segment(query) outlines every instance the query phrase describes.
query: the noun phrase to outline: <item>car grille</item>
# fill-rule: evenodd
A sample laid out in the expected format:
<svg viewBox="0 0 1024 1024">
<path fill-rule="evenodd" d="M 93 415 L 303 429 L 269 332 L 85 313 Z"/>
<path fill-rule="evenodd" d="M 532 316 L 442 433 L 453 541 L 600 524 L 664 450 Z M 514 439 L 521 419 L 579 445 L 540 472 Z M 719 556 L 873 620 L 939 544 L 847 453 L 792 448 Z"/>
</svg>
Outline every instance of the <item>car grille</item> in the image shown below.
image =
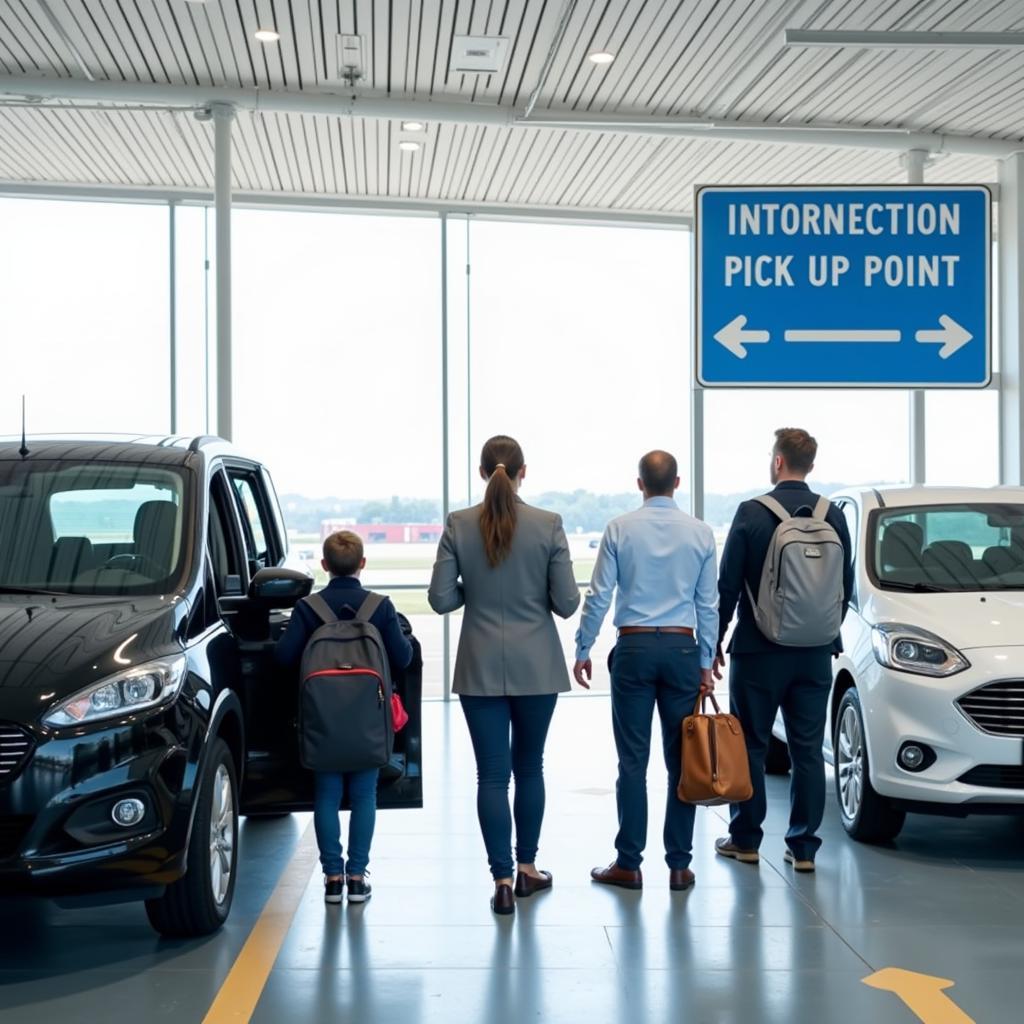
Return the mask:
<svg viewBox="0 0 1024 1024">
<path fill-rule="evenodd" d="M 19 772 L 31 754 L 33 745 L 31 738 L 25 731 L 16 726 L 0 723 L 0 783 L 7 781 Z"/>
<path fill-rule="evenodd" d="M 1024 680 L 1015 680 L 988 684 L 960 698 L 957 703 L 961 710 L 978 728 L 987 733 L 1002 736 L 1024 737 Z"/>
<path fill-rule="evenodd" d="M 970 785 L 1006 789 L 1024 789 L 1024 766 L 1010 765 L 978 765 L 960 777 L 958 781 Z"/>
<path fill-rule="evenodd" d="M 0 859 L 14 855 L 21 845 L 33 821 L 32 817 L 22 816 L 15 817 L 0 817 Z"/>
</svg>

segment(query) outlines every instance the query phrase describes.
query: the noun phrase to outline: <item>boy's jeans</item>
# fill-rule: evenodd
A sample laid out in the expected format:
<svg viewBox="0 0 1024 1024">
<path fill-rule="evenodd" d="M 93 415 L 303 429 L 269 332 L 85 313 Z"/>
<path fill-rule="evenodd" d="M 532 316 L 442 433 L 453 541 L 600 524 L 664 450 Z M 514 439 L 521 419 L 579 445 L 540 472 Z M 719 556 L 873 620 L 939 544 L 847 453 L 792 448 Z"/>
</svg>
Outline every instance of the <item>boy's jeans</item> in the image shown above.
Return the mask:
<svg viewBox="0 0 1024 1024">
<path fill-rule="evenodd" d="M 363 875 L 368 864 L 375 823 L 376 809 L 376 793 L 379 769 L 340 773 L 315 773 L 314 823 L 323 871 L 327 876 L 348 875 Z M 348 848 L 349 857 L 346 866 L 342 856 L 339 804 L 347 790 L 351 806 Z"/>
</svg>

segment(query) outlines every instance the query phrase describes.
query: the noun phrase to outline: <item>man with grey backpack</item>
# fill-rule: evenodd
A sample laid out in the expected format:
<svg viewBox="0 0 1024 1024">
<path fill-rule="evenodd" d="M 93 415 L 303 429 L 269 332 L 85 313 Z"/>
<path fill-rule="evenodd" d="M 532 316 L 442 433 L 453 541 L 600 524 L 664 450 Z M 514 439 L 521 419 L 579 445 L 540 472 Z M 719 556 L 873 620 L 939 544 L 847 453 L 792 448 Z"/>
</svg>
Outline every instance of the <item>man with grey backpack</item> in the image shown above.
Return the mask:
<svg viewBox="0 0 1024 1024">
<path fill-rule="evenodd" d="M 832 675 L 831 659 L 841 651 L 840 628 L 850 601 L 854 584 L 849 533 L 844 516 L 836 506 L 811 491 L 805 481 L 814 466 L 818 443 L 803 429 L 776 430 L 770 473 L 773 491 L 739 505 L 724 548 L 719 574 L 720 631 L 715 673 L 719 679 L 724 661 L 721 646 L 735 611 L 739 613 L 730 646 L 730 706 L 745 730 L 754 794 L 750 801 L 732 806 L 728 837 L 715 841 L 718 854 L 749 864 L 757 864 L 766 812 L 765 765 L 772 738 L 772 727 L 780 708 L 785 726 L 792 769 L 790 825 L 786 835 L 785 861 L 798 871 L 811 872 L 821 840 L 816 834 L 824 813 L 826 786 L 822 749 Z"/>
</svg>

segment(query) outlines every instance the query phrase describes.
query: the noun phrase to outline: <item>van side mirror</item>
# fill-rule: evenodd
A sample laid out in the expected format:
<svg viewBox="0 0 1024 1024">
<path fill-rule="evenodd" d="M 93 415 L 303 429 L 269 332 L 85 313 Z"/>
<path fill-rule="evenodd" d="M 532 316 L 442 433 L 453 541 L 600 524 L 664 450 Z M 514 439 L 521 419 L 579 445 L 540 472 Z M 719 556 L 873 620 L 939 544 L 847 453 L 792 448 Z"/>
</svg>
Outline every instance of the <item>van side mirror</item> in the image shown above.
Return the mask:
<svg viewBox="0 0 1024 1024">
<path fill-rule="evenodd" d="M 249 599 L 273 608 L 283 608 L 290 607 L 311 593 L 314 581 L 311 574 L 285 567 L 269 567 L 260 570 L 253 576 L 249 591 Z"/>
</svg>

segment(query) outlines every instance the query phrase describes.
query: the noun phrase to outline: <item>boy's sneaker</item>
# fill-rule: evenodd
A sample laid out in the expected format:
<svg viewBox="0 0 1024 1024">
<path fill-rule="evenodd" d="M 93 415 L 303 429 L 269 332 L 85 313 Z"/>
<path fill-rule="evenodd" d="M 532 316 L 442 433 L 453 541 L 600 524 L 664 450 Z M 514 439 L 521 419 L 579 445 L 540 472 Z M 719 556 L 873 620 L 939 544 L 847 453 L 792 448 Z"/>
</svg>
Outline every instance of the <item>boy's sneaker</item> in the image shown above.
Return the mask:
<svg viewBox="0 0 1024 1024">
<path fill-rule="evenodd" d="M 349 903 L 363 903 L 369 900 L 372 892 L 372 887 L 365 879 L 365 877 L 359 879 L 350 876 L 347 881 Z"/>
<path fill-rule="evenodd" d="M 334 879 L 325 879 L 325 892 L 324 899 L 326 904 L 339 904 L 342 902 L 344 887 L 344 879 L 340 878 Z"/>
</svg>

